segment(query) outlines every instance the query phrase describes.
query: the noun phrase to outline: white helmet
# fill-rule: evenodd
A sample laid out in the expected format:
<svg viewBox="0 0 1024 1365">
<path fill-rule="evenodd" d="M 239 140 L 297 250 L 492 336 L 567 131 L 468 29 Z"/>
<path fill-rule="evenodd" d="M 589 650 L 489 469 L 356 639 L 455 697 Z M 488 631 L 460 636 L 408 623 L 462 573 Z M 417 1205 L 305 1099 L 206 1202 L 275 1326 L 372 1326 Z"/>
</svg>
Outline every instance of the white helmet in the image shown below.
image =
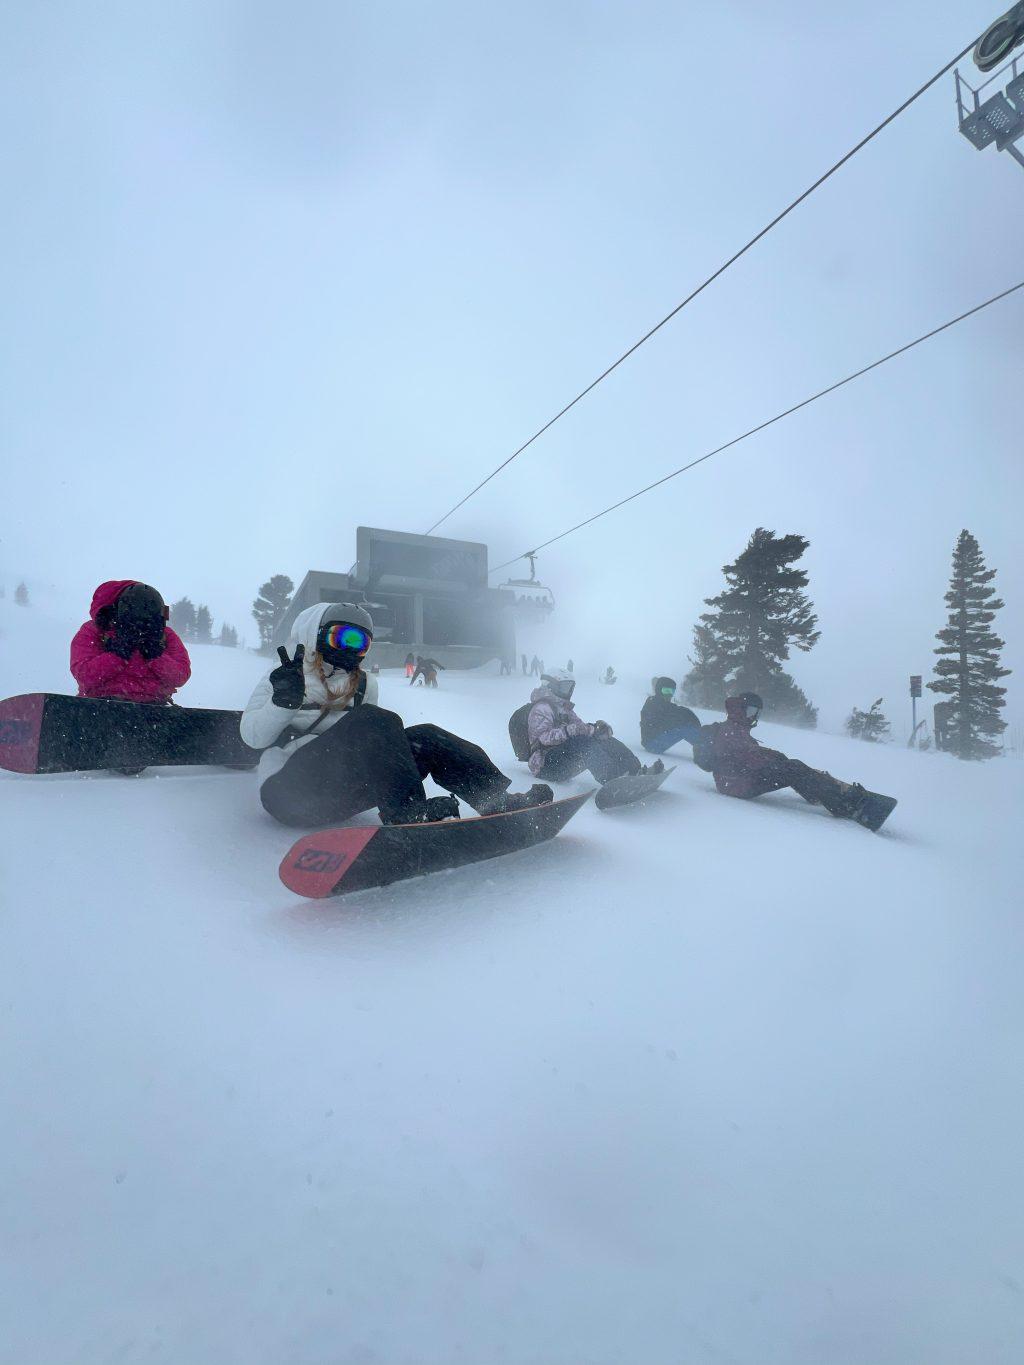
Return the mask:
<svg viewBox="0 0 1024 1365">
<path fill-rule="evenodd" d="M 548 683 L 550 691 L 560 698 L 567 701 L 571 699 L 576 683 L 575 677 L 565 669 L 557 668 L 541 674 L 541 681 Z"/>
</svg>

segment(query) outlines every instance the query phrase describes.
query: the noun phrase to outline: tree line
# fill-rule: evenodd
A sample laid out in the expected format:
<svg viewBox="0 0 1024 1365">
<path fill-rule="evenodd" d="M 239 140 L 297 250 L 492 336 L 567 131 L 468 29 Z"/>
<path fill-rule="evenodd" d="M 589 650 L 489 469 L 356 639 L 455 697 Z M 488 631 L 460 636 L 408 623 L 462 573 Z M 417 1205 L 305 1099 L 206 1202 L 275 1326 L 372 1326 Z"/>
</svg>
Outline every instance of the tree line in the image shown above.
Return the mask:
<svg viewBox="0 0 1024 1365">
<path fill-rule="evenodd" d="M 683 680 L 682 693 L 688 704 L 720 711 L 727 695 L 753 690 L 763 698 L 766 715 L 780 722 L 810 728 L 816 727 L 818 711 L 784 667 L 792 649 L 809 652 L 819 640 L 818 620 L 807 592 L 808 572 L 796 566 L 810 545 L 806 537 L 756 528 L 737 560 L 724 566 L 725 591 L 704 601 L 710 610 L 701 615 L 693 630 L 691 668 Z M 976 538 L 964 529 L 954 549 L 950 585 L 946 595 L 947 623 L 937 634 L 935 678 L 926 686 L 946 699 L 937 709 L 942 719 L 941 747 L 963 759 L 986 759 L 1002 752 L 998 740 L 1007 726 L 1000 713 L 1005 706 L 1005 689 L 998 682 L 1010 673 L 999 661 L 1004 642 L 991 629 L 995 614 L 1004 604 L 991 585 L 996 571 L 988 569 Z M 882 741 L 891 728 L 879 697 L 866 711 L 854 706 L 844 726 L 851 736 L 871 742 Z"/>
<path fill-rule="evenodd" d="M 234 627 L 225 622 L 215 639 L 213 632 L 213 616 L 206 604 L 196 605 L 186 596 L 171 604 L 169 616 L 170 625 L 184 641 L 202 644 L 216 644 L 234 649 L 239 646 L 239 636 Z"/>
</svg>

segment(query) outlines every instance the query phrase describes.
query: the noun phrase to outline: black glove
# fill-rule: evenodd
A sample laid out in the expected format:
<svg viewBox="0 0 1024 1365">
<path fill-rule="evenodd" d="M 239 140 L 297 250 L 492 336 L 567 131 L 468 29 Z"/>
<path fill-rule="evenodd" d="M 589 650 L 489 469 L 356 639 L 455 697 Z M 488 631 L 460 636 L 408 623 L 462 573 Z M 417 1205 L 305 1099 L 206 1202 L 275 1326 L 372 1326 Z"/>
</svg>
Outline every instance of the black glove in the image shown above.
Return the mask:
<svg viewBox="0 0 1024 1365">
<path fill-rule="evenodd" d="M 112 652 L 126 661 L 129 659 L 135 647 L 134 641 L 126 638 L 120 634 L 104 637 L 104 647 L 108 652 Z"/>
<path fill-rule="evenodd" d="M 302 705 L 305 695 L 305 687 L 303 667 L 304 646 L 300 644 L 296 647 L 294 659 L 290 660 L 284 646 L 279 647 L 278 652 L 281 662 L 268 676 L 273 689 L 273 704 L 286 709 L 297 709 Z"/>
<path fill-rule="evenodd" d="M 138 637 L 138 649 L 143 658 L 148 660 L 157 657 L 164 652 L 166 645 L 166 639 L 165 628 L 162 621 L 158 621 L 140 629 Z"/>
</svg>

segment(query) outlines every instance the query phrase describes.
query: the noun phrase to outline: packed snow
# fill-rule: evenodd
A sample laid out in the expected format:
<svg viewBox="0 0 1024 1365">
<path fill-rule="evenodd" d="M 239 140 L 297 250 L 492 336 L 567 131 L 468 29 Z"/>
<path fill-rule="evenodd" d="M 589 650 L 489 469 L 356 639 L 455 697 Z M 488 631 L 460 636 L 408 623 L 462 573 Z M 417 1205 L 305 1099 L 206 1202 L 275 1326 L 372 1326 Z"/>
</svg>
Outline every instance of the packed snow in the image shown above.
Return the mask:
<svg viewBox="0 0 1024 1365">
<path fill-rule="evenodd" d="M 681 745 L 677 769 L 647 806 L 602 815 L 590 803 L 557 840 L 533 852 L 326 903 L 302 902 L 280 885 L 276 867 L 294 836 L 260 811 L 253 773 L 192 769 L 38 778 L 2 774 L 2 1039 L 0 1157 L 5 1292 L 0 1298 L 2 1365 L 169 1361 L 179 1365 L 742 1365 L 1018 1365 L 1024 1355 L 1021 842 L 1022 764 L 1008 759 L 980 765 L 763 724 L 759 738 L 901 802 L 877 837 L 784 793 L 747 804 L 721 798 Z M 505 721 L 531 683 L 492 672 L 443 674 L 436 693 L 381 675 L 382 704 L 480 741 L 522 788 L 531 778 L 510 754 Z M 20 608 L 0 601 L 0 694 L 72 690 L 65 654 L 78 617 L 69 604 Z M 184 704 L 241 707 L 265 662 L 248 651 L 196 646 Z M 609 689 L 582 675 L 577 705 L 635 747 L 646 680 L 672 663 L 653 656 Z"/>
</svg>

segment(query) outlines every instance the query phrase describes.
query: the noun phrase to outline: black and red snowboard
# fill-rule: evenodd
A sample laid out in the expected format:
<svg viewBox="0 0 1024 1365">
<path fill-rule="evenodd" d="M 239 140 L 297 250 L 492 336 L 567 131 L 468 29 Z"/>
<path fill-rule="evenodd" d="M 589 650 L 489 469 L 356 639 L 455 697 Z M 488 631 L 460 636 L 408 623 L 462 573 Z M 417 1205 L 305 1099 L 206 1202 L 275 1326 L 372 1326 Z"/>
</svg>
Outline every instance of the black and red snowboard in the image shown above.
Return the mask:
<svg viewBox="0 0 1024 1365">
<path fill-rule="evenodd" d="M 209 710 L 38 693 L 17 696 L 0 701 L 0 767 L 16 772 L 37 774 L 110 769 L 132 769 L 168 765 L 215 765 L 255 767 L 260 754 L 242 742 L 239 731 L 240 712 Z"/>
<path fill-rule="evenodd" d="M 591 791 L 562 800 L 503 814 L 425 824 L 343 827 L 328 829 L 304 837 L 294 844 L 279 866 L 280 878 L 290 890 L 309 898 L 323 898 L 386 885 L 405 879 L 481 861 L 529 848 L 553 838 L 589 799 Z"/>
</svg>

